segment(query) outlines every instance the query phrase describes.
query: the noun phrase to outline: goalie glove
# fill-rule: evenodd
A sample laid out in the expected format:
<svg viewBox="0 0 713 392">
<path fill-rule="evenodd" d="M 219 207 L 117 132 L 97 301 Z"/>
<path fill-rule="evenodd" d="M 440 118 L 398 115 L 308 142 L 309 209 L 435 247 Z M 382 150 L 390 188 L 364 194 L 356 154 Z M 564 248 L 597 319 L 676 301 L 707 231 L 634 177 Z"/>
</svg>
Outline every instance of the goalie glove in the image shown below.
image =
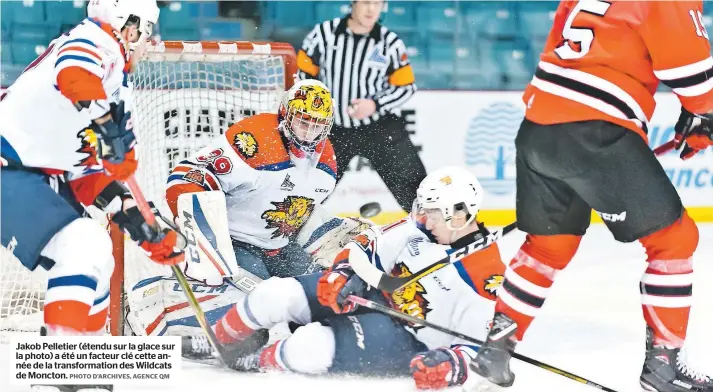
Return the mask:
<svg viewBox="0 0 713 392">
<path fill-rule="evenodd" d="M 675 142 L 674 146 L 676 150 L 680 149 L 683 145 L 680 156 L 684 160 L 689 158 L 713 144 L 713 113 L 701 114 L 695 114 L 688 111 L 682 107 L 680 116 L 675 126 Z"/>
<path fill-rule="evenodd" d="M 152 202 L 149 204 L 161 227 L 158 231 L 148 225 L 137 206 L 133 206 L 117 213 L 112 217 L 112 221 L 118 225 L 121 230 L 129 234 L 132 240 L 136 242 L 147 254 L 154 262 L 164 265 L 174 265 L 183 261 L 184 257 L 183 251 L 178 249 L 179 236 L 183 237 L 171 222 L 163 218 Z M 182 244 L 186 243 L 185 238 L 183 238 Z"/>
<path fill-rule="evenodd" d="M 432 390 L 461 385 L 466 381 L 468 373 L 468 365 L 477 353 L 474 349 L 468 346 L 456 346 L 451 348 L 441 347 L 417 355 L 410 361 L 410 370 L 413 378 L 418 389 L 427 390 Z"/>
</svg>

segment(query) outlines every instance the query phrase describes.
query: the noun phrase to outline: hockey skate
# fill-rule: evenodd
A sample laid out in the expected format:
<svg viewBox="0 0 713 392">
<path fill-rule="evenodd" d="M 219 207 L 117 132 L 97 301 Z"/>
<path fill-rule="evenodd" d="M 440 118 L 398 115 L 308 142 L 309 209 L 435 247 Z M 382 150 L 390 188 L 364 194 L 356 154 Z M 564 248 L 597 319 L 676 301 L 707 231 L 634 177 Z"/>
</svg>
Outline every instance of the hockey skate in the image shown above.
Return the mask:
<svg viewBox="0 0 713 392">
<path fill-rule="evenodd" d="M 269 338 L 269 331 L 264 329 L 257 331 L 244 340 L 230 344 L 225 347 L 225 352 L 226 358 L 222 358 L 232 369 L 234 363 L 244 361 L 244 359 L 255 353 L 267 343 Z M 184 336 L 182 339 L 182 356 L 187 359 L 198 360 L 216 359 L 217 357 L 208 339 L 205 335 L 200 335 L 196 336 Z M 241 367 L 235 370 L 243 370 Z"/>
<path fill-rule="evenodd" d="M 686 362 L 685 354 L 679 349 L 671 349 L 663 347 L 653 347 L 647 350 L 642 372 L 640 379 L 640 383 L 644 391 L 657 392 L 713 392 L 713 383 L 710 378 L 689 368 Z"/>
<path fill-rule="evenodd" d="M 469 374 L 462 388 L 467 392 L 490 391 L 498 391 L 513 385 L 515 376 L 510 370 L 509 362 L 515 347 L 516 342 L 512 338 L 517 329 L 517 324 L 503 313 L 496 313 L 486 341 L 480 348 L 476 357 L 469 366 Z"/>
</svg>

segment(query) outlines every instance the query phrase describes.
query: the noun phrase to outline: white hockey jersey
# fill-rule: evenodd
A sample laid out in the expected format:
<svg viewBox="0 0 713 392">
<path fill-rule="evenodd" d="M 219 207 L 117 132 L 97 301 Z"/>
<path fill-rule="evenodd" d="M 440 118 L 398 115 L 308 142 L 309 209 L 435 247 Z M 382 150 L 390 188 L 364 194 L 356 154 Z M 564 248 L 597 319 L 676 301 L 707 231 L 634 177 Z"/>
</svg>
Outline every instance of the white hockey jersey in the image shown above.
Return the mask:
<svg viewBox="0 0 713 392">
<path fill-rule="evenodd" d="M 103 116 L 108 110 L 108 103 L 128 100 L 131 94 L 129 89 L 126 49 L 111 27 L 91 19 L 85 19 L 80 25 L 49 43 L 46 51 L 30 64 L 16 81 L 6 92 L 0 102 L 0 132 L 3 156 L 27 167 L 41 168 L 50 173 L 68 172 L 72 179 L 103 171 L 101 161 L 96 156 L 97 138 L 91 130 L 86 129 L 93 119 Z M 107 104 L 105 108 L 77 110 L 73 103 L 58 86 L 58 76 L 60 72 L 73 67 L 85 71 L 82 75 L 94 75 L 101 79 L 103 90 Z M 87 88 L 78 81 L 73 89 Z"/>
<path fill-rule="evenodd" d="M 468 335 L 481 340 L 485 340 L 494 311 L 496 292 L 503 280 L 505 266 L 501 260 L 496 243 L 488 248 L 472 254 L 452 265 L 443 268 L 402 289 L 390 294 L 390 299 L 394 308 L 408 314 Z M 345 248 L 352 252 L 364 252 L 377 269 L 394 276 L 407 276 L 445 257 L 454 249 L 431 241 L 412 219 L 405 218 L 390 225 L 368 229 L 353 239 Z M 410 324 L 407 329 L 430 349 L 457 344 L 473 344 L 429 328 Z"/>
<path fill-rule="evenodd" d="M 336 160 L 331 144 L 327 139 L 323 144 L 320 159 L 316 166 L 308 169 L 294 167 L 279 130 L 277 115 L 265 113 L 252 116 L 232 125 L 222 138 L 177 165 L 169 175 L 166 193 L 167 203 L 176 217 L 178 196 L 184 193 L 219 190 L 226 194 L 229 232 L 232 238 L 268 250 L 283 248 L 297 233 L 310 216 L 315 206 L 321 204 L 332 192 L 336 184 Z"/>
</svg>

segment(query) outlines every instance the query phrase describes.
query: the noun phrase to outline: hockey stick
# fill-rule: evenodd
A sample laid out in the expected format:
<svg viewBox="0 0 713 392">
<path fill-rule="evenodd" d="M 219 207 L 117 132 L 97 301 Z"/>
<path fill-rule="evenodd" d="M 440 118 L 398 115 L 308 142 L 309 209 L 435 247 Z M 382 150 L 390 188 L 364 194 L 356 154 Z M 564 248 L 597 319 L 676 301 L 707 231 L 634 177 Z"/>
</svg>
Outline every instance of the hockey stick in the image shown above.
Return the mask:
<svg viewBox="0 0 713 392">
<path fill-rule="evenodd" d="M 346 299 L 355 304 L 368 308 L 398 319 L 431 328 L 444 333 L 476 344 L 481 347 L 484 343 L 477 339 L 416 317 L 400 312 L 392 308 L 364 298 L 352 295 L 349 295 Z M 548 371 L 607 392 L 617 392 L 614 390 L 606 387 L 582 377 L 531 358 L 517 353 L 513 353 L 514 358 Z"/>
<path fill-rule="evenodd" d="M 219 356 L 222 362 L 225 364 L 226 353 L 224 347 L 218 340 L 210 325 L 185 276 L 181 270 L 176 265 L 172 265 L 171 269 L 178 281 L 178 282 L 186 296 L 188 302 L 195 312 L 197 320 L 207 336 L 209 341 Z M 148 203 L 145 199 L 141 190 L 133 176 L 131 176 L 126 181 L 139 210 L 146 221 L 152 228 L 158 230 L 158 223 Z"/>
<path fill-rule="evenodd" d="M 467 256 L 490 246 L 504 236 L 517 228 L 517 222 L 514 222 L 501 229 L 479 238 L 467 244 L 467 245 L 452 252 L 447 256 L 427 266 L 411 275 L 402 277 L 397 277 L 385 274 L 382 274 L 378 282 L 377 288 L 388 292 L 392 292 L 411 284 L 422 278 Z"/>
</svg>

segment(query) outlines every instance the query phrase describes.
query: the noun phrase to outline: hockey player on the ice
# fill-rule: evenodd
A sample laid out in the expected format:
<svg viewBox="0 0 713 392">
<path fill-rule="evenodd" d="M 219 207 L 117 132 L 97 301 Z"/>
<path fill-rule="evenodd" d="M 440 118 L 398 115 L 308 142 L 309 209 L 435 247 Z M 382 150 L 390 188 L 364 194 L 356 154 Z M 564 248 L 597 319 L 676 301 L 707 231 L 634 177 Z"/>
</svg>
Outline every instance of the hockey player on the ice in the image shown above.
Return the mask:
<svg viewBox="0 0 713 392">
<path fill-rule="evenodd" d="M 683 348 L 692 301 L 693 255 L 699 241 L 697 225 L 687 214 L 672 183 L 647 144 L 646 131 L 655 107 L 654 93 L 659 81 L 670 87 L 682 103 L 682 112 L 675 127 L 676 145 L 684 159 L 713 144 L 713 60 L 702 16 L 702 1 L 642 1 L 561 1 L 535 76 L 523 95 L 527 110 L 516 140 L 517 200 L 517 226 L 529 235 L 511 262 L 497 300 L 494 323 L 487 340 L 470 367 L 466 390 L 498 385 L 506 388 L 515 382 L 509 364 L 513 351 L 544 303 L 551 285 L 575 254 L 590 221 L 591 209 L 597 211 L 617 241 L 626 242 L 638 241 L 646 248 L 648 266 L 640 281 L 641 300 L 648 336 L 640 383 L 644 390 L 663 392 L 713 392 L 713 381 L 690 367 Z"/>
<path fill-rule="evenodd" d="M 338 255 L 330 271 L 291 278 L 271 278 L 261 283 L 243 300 L 236 304 L 217 324 L 215 330 L 217 339 L 235 353 L 243 353 L 251 346 L 264 344 L 267 330 L 279 322 L 290 321 L 303 325 L 287 338 L 273 343 L 253 353 L 232 359 L 233 368 L 247 371 L 278 369 L 310 374 L 347 373 L 366 375 L 407 375 L 412 371 L 418 387 L 428 389 L 462 384 L 468 360 L 474 356 L 474 349 L 444 333 L 417 325 L 405 325 L 383 314 L 353 307 L 345 299 L 347 295 L 354 294 L 392 306 L 402 312 L 457 330 L 484 337 L 492 314 L 496 288 L 500 285 L 505 268 L 496 245 L 474 254 L 390 295 L 368 287 L 349 265 L 355 262 L 398 276 L 406 276 L 443 257 L 459 246 L 459 239 L 476 231 L 486 236 L 488 230 L 475 219 L 483 197 L 483 190 L 475 177 L 464 169 L 449 166 L 433 172 L 422 181 L 411 216 L 391 224 L 366 230 L 350 241 Z M 210 352 L 204 338 L 193 338 L 183 346 L 188 355 L 200 356 Z"/>
<path fill-rule="evenodd" d="M 223 137 L 177 165 L 169 176 L 166 193 L 168 204 L 179 223 L 188 220 L 195 223 L 181 226 L 188 231 L 194 230 L 205 238 L 208 231 L 213 235 L 228 240 L 227 248 L 222 248 L 219 240 L 215 244 L 201 243 L 196 253 L 196 261 L 205 254 L 212 254 L 211 245 L 221 255 L 215 254 L 223 271 L 211 280 L 193 270 L 198 265 L 189 256 L 186 261 L 186 275 L 209 284 L 222 284 L 221 276 L 231 275 L 230 261 L 221 261 L 234 253 L 238 265 L 262 280 L 274 275 L 284 277 L 314 272 L 322 268 L 294 241 L 303 226 L 335 187 L 336 164 L 333 149 L 327 137 L 333 124 L 333 107 L 331 93 L 325 85 L 315 80 L 304 80 L 298 82 L 285 93 L 277 114 L 267 113 L 254 115 L 238 122 L 230 127 Z M 212 211 L 220 211 L 223 216 L 227 215 L 227 224 L 218 224 L 208 218 L 202 225 L 201 216 L 209 204 Z"/>
<path fill-rule="evenodd" d="M 2 213 L 1 241 L 30 271 L 40 267 L 48 270 L 48 284 L 45 297 L 43 330 L 47 335 L 103 334 L 108 309 L 110 280 L 114 267 L 111 241 L 108 233 L 99 222 L 86 217 L 84 208 L 93 205 L 103 209 L 147 251 L 155 262 L 163 264 L 177 263 L 183 255 L 175 249 L 177 232 L 167 229 L 157 233 L 145 223 L 124 186 L 118 182 L 131 176 L 136 169 L 135 144 L 130 111 L 131 95 L 127 80 L 135 54 L 150 35 L 159 15 L 159 10 L 154 0 L 116 0 L 105 2 L 94 0 L 89 4 L 88 18 L 67 33 L 49 43 L 47 50 L 27 67 L 24 72 L 2 97 L 0 104 L 0 138 L 2 158 L 0 190 Z"/>
</svg>

